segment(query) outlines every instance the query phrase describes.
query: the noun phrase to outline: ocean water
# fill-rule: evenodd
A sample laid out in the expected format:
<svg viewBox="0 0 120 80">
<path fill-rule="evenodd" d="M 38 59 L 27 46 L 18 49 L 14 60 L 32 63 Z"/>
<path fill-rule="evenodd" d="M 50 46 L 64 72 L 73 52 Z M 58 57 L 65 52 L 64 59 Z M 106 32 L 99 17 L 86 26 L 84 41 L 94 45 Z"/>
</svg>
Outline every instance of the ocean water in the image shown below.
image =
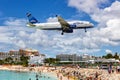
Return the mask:
<svg viewBox="0 0 120 80">
<path fill-rule="evenodd" d="M 56 77 L 52 76 L 49 73 L 41 73 L 40 75 L 39 73 L 35 73 L 35 72 L 16 72 L 16 71 L 7 71 L 7 70 L 0 70 L 0 80 L 59 80 Z M 38 75 L 36 76 L 36 74 Z M 36 77 L 38 77 L 36 78 Z M 37 78 L 39 78 L 37 79 Z"/>
</svg>

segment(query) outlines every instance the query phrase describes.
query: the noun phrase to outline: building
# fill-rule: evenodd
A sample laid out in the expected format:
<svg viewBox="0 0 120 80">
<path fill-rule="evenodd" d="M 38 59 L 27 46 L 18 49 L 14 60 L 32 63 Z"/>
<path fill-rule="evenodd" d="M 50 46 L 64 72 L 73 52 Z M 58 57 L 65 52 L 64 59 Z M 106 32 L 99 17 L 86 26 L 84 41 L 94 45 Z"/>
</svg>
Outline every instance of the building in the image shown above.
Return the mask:
<svg viewBox="0 0 120 80">
<path fill-rule="evenodd" d="M 30 49 L 19 49 L 18 51 L 16 50 L 9 50 L 11 51 L 4 53 L 6 52 L 0 52 L 0 60 L 4 60 L 9 57 L 10 57 L 14 60 L 12 61 L 20 61 L 20 58 L 22 55 L 30 57 L 29 58 L 29 64 L 35 64 L 36 63 L 43 64 L 44 58 L 45 60 L 45 55 L 44 54 L 40 54 L 38 50 Z"/>
<path fill-rule="evenodd" d="M 20 61 L 21 54 L 20 56 L 19 51 L 15 50 L 10 50 L 8 54 L 9 54 L 9 58 L 10 56 L 13 60 L 14 61 Z"/>
<path fill-rule="evenodd" d="M 44 64 L 44 59 L 47 57 L 43 54 L 38 54 L 40 55 L 31 55 L 29 60 L 29 64 L 31 65 L 35 64 L 33 65 L 36 65 Z"/>
<path fill-rule="evenodd" d="M 83 54 L 82 57 L 82 61 L 87 61 L 93 59 L 92 56 L 91 56 L 87 54 Z"/>
<path fill-rule="evenodd" d="M 107 63 L 112 62 L 116 62 L 116 63 L 120 61 L 118 60 L 117 60 L 114 58 L 107 59 L 103 58 L 99 59 L 96 59 L 95 62 L 102 62 L 102 63 L 106 62 Z"/>
<path fill-rule="evenodd" d="M 0 60 L 4 60 L 5 59 L 9 56 L 7 52 L 0 52 Z"/>
<path fill-rule="evenodd" d="M 31 65 L 36 64 L 34 65 L 39 64 L 43 64 L 44 60 L 46 56 L 43 54 L 39 53 L 39 51 L 34 49 L 20 49 L 19 52 L 21 55 L 24 55 L 29 57 L 29 64 Z"/>
<path fill-rule="evenodd" d="M 29 56 L 33 55 L 38 56 L 39 55 L 39 51 L 38 50 L 30 49 L 19 49 L 19 53 L 22 55 Z"/>
<path fill-rule="evenodd" d="M 0 60 L 4 60 L 9 57 L 10 57 L 14 60 L 12 61 L 20 61 L 20 56 L 21 56 L 18 51 L 14 50 L 12 50 L 8 52 L 0 52 Z"/>
<path fill-rule="evenodd" d="M 82 61 L 82 56 L 75 54 L 60 54 L 55 56 L 57 57 L 56 58 L 61 60 L 59 61 Z"/>
</svg>

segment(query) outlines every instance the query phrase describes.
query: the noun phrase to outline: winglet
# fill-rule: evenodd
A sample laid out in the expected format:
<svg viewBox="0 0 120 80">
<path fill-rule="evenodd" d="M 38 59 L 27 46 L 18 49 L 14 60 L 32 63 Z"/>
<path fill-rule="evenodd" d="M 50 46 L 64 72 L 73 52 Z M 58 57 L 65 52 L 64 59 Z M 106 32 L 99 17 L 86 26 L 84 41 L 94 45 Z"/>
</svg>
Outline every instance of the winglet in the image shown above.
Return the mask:
<svg viewBox="0 0 120 80">
<path fill-rule="evenodd" d="M 58 17 L 58 15 L 55 16 Z"/>
</svg>

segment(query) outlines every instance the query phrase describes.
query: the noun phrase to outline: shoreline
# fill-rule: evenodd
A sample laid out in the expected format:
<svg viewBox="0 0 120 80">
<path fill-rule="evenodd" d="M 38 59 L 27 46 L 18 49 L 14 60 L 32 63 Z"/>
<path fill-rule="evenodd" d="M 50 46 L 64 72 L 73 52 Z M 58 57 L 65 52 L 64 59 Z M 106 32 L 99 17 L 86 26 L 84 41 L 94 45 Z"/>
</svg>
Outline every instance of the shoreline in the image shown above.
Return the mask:
<svg viewBox="0 0 120 80">
<path fill-rule="evenodd" d="M 57 78 L 57 80 L 68 80 L 66 76 L 63 76 L 62 73 L 59 73 L 59 77 L 57 76 L 58 72 L 59 71 L 56 71 L 52 68 L 54 67 L 47 67 L 43 66 L 37 67 L 24 67 L 20 65 L 0 65 L 0 70 L 5 70 L 12 71 L 23 72 L 27 72 L 31 71 L 37 73 L 41 72 L 46 74 L 47 73 L 48 74 L 49 72 L 49 77 L 53 77 Z M 70 78 L 69 80 L 75 80 L 71 78 Z M 62 75 L 62 79 L 61 78 Z"/>
<path fill-rule="evenodd" d="M 37 73 L 41 72 L 46 73 L 50 73 L 49 75 L 53 77 L 56 77 L 57 79 L 58 80 L 79 80 L 77 79 L 86 80 L 91 80 L 95 79 L 97 73 L 97 79 L 95 80 L 120 80 L 120 73 L 118 73 L 114 71 L 113 73 L 109 74 L 107 70 L 96 69 L 84 68 L 77 68 L 65 67 L 59 66 L 61 67 L 48 67 L 44 66 L 34 67 L 25 67 L 18 65 L 19 66 L 13 65 L 6 65 L 8 66 L 4 65 L 0 65 L 0 70 L 6 70 L 17 71 L 21 72 L 32 71 Z"/>
</svg>

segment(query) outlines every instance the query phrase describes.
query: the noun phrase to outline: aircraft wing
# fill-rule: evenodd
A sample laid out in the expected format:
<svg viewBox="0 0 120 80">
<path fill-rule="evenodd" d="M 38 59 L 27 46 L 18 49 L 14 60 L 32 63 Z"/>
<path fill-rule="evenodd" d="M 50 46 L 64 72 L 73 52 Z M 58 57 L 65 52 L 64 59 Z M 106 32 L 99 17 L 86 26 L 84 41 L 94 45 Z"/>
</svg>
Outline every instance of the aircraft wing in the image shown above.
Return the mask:
<svg viewBox="0 0 120 80">
<path fill-rule="evenodd" d="M 41 28 L 43 29 L 39 28 L 42 30 L 58 30 L 59 31 L 63 29 L 60 28 Z"/>
<path fill-rule="evenodd" d="M 65 21 L 62 17 L 58 16 L 57 16 L 59 24 L 60 23 L 63 30 L 65 29 L 69 29 L 70 27 L 70 25 L 66 22 L 68 21 Z"/>
</svg>

